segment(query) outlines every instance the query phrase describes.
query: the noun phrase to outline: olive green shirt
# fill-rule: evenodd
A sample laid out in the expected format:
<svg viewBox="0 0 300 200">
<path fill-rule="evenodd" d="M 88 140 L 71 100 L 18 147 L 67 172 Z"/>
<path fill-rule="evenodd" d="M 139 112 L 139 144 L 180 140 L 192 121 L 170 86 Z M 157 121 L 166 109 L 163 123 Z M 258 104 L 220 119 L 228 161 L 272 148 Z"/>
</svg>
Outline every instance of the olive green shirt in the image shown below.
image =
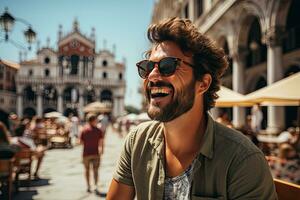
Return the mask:
<svg viewBox="0 0 300 200">
<path fill-rule="evenodd" d="M 216 122 L 208 115 L 207 126 L 204 136 L 204 142 L 197 156 L 192 176 L 192 186 L 190 194 L 190 199 L 203 200 L 210 200 L 217 199 L 221 200 L 234 199 L 244 200 L 248 199 L 255 200 L 272 200 L 277 199 L 272 177 L 267 163 L 262 152 L 247 138 L 240 133 L 232 129 L 226 127 Z M 153 121 L 140 124 L 136 129 L 130 132 L 126 138 L 123 150 L 120 157 L 114 177 L 115 181 L 134 187 L 136 194 L 138 200 L 159 200 L 163 199 L 165 175 L 164 141 L 163 124 L 159 122 Z"/>
</svg>

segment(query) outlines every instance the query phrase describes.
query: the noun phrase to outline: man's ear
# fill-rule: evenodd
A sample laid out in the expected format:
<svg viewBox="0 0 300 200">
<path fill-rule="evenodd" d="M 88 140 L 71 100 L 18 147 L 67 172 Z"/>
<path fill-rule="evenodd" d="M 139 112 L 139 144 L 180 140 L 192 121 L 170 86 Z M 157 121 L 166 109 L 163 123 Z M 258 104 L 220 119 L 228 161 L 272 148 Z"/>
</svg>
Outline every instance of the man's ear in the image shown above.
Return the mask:
<svg viewBox="0 0 300 200">
<path fill-rule="evenodd" d="M 212 81 L 212 78 L 210 74 L 204 74 L 201 80 L 197 80 L 196 83 L 196 94 L 202 94 L 206 92 L 210 86 Z"/>
</svg>

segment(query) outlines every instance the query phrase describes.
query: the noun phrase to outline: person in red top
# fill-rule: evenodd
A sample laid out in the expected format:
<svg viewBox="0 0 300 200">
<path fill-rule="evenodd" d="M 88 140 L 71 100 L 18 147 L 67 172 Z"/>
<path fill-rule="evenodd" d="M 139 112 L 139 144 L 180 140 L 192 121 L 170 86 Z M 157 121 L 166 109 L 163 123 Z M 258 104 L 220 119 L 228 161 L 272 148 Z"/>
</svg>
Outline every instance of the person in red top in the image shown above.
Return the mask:
<svg viewBox="0 0 300 200">
<path fill-rule="evenodd" d="M 98 178 L 98 171 L 100 164 L 100 158 L 103 153 L 104 145 L 103 138 L 104 140 L 104 135 L 101 129 L 97 128 L 97 116 L 90 113 L 87 117 L 88 122 L 83 129 L 81 133 L 80 138 L 81 144 L 83 144 L 83 162 L 85 169 L 85 176 L 87 184 L 87 192 L 91 192 L 90 179 L 90 165 L 94 166 L 93 167 L 93 171 L 95 187 L 96 187 L 95 192 L 98 193 L 100 192 L 97 190 Z"/>
</svg>

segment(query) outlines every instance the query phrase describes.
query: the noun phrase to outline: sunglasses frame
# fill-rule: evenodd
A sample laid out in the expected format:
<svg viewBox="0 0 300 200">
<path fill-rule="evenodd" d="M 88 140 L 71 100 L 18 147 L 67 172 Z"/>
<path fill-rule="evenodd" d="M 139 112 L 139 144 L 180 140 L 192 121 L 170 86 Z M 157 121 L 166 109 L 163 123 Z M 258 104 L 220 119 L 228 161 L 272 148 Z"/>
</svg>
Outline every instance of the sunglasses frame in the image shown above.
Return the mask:
<svg viewBox="0 0 300 200">
<path fill-rule="evenodd" d="M 170 76 L 174 74 L 177 68 L 181 63 L 181 62 L 193 68 L 195 67 L 194 65 L 179 58 L 173 57 L 165 57 L 163 58 L 157 62 L 151 61 L 147 59 L 141 61 L 137 63 L 136 62 L 137 69 L 138 67 L 138 72 L 139 76 L 143 79 L 147 79 L 152 70 L 156 67 L 154 66 L 157 65 L 159 73 L 163 76 L 166 77 Z M 176 61 L 176 67 L 175 65 L 174 70 L 173 72 L 169 74 L 165 74 L 161 72 L 160 65 L 161 61 L 165 59 L 171 59 L 169 58 L 174 59 L 175 63 Z M 141 63 L 145 62 L 145 61 L 153 63 L 153 68 L 149 70 L 150 69 L 147 69 L 148 71 L 146 75 L 144 76 L 141 75 L 140 70 L 146 71 L 145 70 L 142 66 L 141 68 Z"/>
</svg>

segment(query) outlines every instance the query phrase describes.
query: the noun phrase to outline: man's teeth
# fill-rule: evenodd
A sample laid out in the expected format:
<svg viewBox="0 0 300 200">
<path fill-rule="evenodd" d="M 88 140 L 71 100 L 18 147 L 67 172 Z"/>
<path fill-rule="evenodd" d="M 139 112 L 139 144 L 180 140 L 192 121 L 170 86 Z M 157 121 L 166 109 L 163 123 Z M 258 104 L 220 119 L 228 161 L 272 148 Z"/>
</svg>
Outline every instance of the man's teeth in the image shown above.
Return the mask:
<svg viewBox="0 0 300 200">
<path fill-rule="evenodd" d="M 167 89 L 161 88 L 155 88 L 151 89 L 151 95 L 154 94 L 169 94 L 169 91 Z"/>
</svg>

